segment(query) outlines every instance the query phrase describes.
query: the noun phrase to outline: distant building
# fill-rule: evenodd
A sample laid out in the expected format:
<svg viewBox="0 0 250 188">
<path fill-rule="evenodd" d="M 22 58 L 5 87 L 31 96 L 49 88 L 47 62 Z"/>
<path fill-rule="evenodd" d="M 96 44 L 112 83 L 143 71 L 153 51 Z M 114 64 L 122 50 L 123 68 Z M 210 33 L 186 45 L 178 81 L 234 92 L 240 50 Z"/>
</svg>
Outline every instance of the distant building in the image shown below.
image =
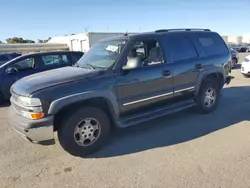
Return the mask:
<svg viewBox="0 0 250 188">
<path fill-rule="evenodd" d="M 244 35 L 242 36 L 222 36 L 223 40 L 228 44 L 239 44 L 250 43 L 250 35 Z"/>
<path fill-rule="evenodd" d="M 227 43 L 228 43 L 228 36 L 222 36 L 223 40 Z"/>
</svg>

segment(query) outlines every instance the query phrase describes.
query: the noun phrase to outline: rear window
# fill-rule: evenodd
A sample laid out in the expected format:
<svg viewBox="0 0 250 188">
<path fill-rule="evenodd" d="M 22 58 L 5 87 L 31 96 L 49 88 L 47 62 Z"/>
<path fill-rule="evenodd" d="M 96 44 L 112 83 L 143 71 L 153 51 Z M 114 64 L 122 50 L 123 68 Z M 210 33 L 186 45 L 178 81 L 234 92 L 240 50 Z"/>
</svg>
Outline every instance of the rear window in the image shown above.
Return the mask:
<svg viewBox="0 0 250 188">
<path fill-rule="evenodd" d="M 223 54 L 228 53 L 228 51 L 227 47 L 224 42 L 222 38 L 218 35 L 213 33 L 199 33 L 201 34 L 197 34 L 198 38 L 198 42 L 200 43 L 203 48 L 205 52 L 208 56 L 215 55 L 219 55 Z"/>
</svg>

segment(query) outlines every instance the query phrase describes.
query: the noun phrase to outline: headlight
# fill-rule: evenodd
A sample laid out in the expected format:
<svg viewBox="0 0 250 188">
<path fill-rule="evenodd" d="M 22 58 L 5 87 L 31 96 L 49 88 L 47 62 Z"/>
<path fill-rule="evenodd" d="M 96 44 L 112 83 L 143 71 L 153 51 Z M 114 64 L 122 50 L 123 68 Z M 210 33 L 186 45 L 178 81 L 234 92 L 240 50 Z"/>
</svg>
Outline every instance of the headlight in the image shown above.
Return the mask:
<svg viewBox="0 0 250 188">
<path fill-rule="evenodd" d="M 36 106 L 40 106 L 42 105 L 40 99 L 36 98 L 32 98 L 20 96 L 19 98 L 18 96 L 17 103 L 18 103 L 22 105 L 23 106 L 32 107 Z"/>
<path fill-rule="evenodd" d="M 32 98 L 20 96 L 15 100 L 12 96 L 11 98 L 11 102 L 15 105 L 14 106 L 19 114 L 27 118 L 32 119 L 40 119 L 44 117 L 44 115 L 41 102 L 40 99 L 36 98 Z"/>
</svg>

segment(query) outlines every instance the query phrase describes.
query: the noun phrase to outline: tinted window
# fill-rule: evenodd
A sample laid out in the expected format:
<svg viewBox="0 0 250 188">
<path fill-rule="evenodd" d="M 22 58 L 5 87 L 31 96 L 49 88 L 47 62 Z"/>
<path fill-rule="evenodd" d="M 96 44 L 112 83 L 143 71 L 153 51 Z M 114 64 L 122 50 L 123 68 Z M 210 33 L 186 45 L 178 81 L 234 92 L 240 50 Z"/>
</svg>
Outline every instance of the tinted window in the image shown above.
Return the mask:
<svg viewBox="0 0 250 188">
<path fill-rule="evenodd" d="M 197 35 L 198 37 L 198 42 L 200 43 L 204 50 L 207 55 L 216 55 L 223 54 L 228 52 L 227 48 L 223 41 L 217 34 L 209 33 L 201 33 Z"/>
<path fill-rule="evenodd" d="M 19 61 L 13 64 L 12 66 L 19 71 L 22 71 L 28 69 L 35 68 L 35 62 L 34 58 L 26 58 L 26 59 Z"/>
<path fill-rule="evenodd" d="M 172 42 L 169 43 L 170 55 L 170 57 L 173 63 L 177 61 L 191 59 L 199 57 L 194 46 L 190 39 L 186 37 L 182 36 L 181 37 L 177 36 L 179 37 L 172 37 L 168 39 Z M 167 43 L 166 45 L 168 45 Z"/>
<path fill-rule="evenodd" d="M 45 66 L 54 66 L 58 65 L 59 66 L 68 65 L 70 64 L 68 58 L 68 56 L 66 55 L 44 55 L 43 57 L 42 55 L 42 60 Z"/>
<path fill-rule="evenodd" d="M 72 63 L 74 64 L 81 58 L 83 54 L 81 53 L 72 53 Z"/>
</svg>

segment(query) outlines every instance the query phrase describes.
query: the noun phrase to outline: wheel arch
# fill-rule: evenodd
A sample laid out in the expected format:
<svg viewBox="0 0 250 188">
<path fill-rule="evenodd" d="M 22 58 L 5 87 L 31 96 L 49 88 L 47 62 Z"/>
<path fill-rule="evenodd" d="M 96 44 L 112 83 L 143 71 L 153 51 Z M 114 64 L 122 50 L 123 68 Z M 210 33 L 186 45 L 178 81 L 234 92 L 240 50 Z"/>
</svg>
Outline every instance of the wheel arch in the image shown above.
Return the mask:
<svg viewBox="0 0 250 188">
<path fill-rule="evenodd" d="M 54 128 L 56 131 L 61 124 L 64 118 L 66 118 L 78 108 L 85 106 L 94 106 L 102 109 L 107 114 L 110 119 L 112 123 L 112 125 L 115 125 L 116 118 L 118 117 L 119 111 L 119 107 L 115 96 L 109 91 L 105 92 L 101 92 L 97 91 L 99 92 L 87 92 L 79 94 L 75 94 L 71 96 L 67 96 L 66 98 L 59 99 L 51 103 L 48 113 L 48 114 L 52 114 L 55 116 L 54 121 Z"/>
<path fill-rule="evenodd" d="M 225 81 L 225 75 L 224 71 L 223 71 L 220 69 L 212 69 L 214 70 L 210 70 L 202 73 L 200 74 L 199 74 L 196 85 L 195 94 L 196 95 L 198 94 L 201 86 L 204 81 L 211 80 L 219 80 L 219 89 L 222 89 L 224 85 Z"/>
</svg>

